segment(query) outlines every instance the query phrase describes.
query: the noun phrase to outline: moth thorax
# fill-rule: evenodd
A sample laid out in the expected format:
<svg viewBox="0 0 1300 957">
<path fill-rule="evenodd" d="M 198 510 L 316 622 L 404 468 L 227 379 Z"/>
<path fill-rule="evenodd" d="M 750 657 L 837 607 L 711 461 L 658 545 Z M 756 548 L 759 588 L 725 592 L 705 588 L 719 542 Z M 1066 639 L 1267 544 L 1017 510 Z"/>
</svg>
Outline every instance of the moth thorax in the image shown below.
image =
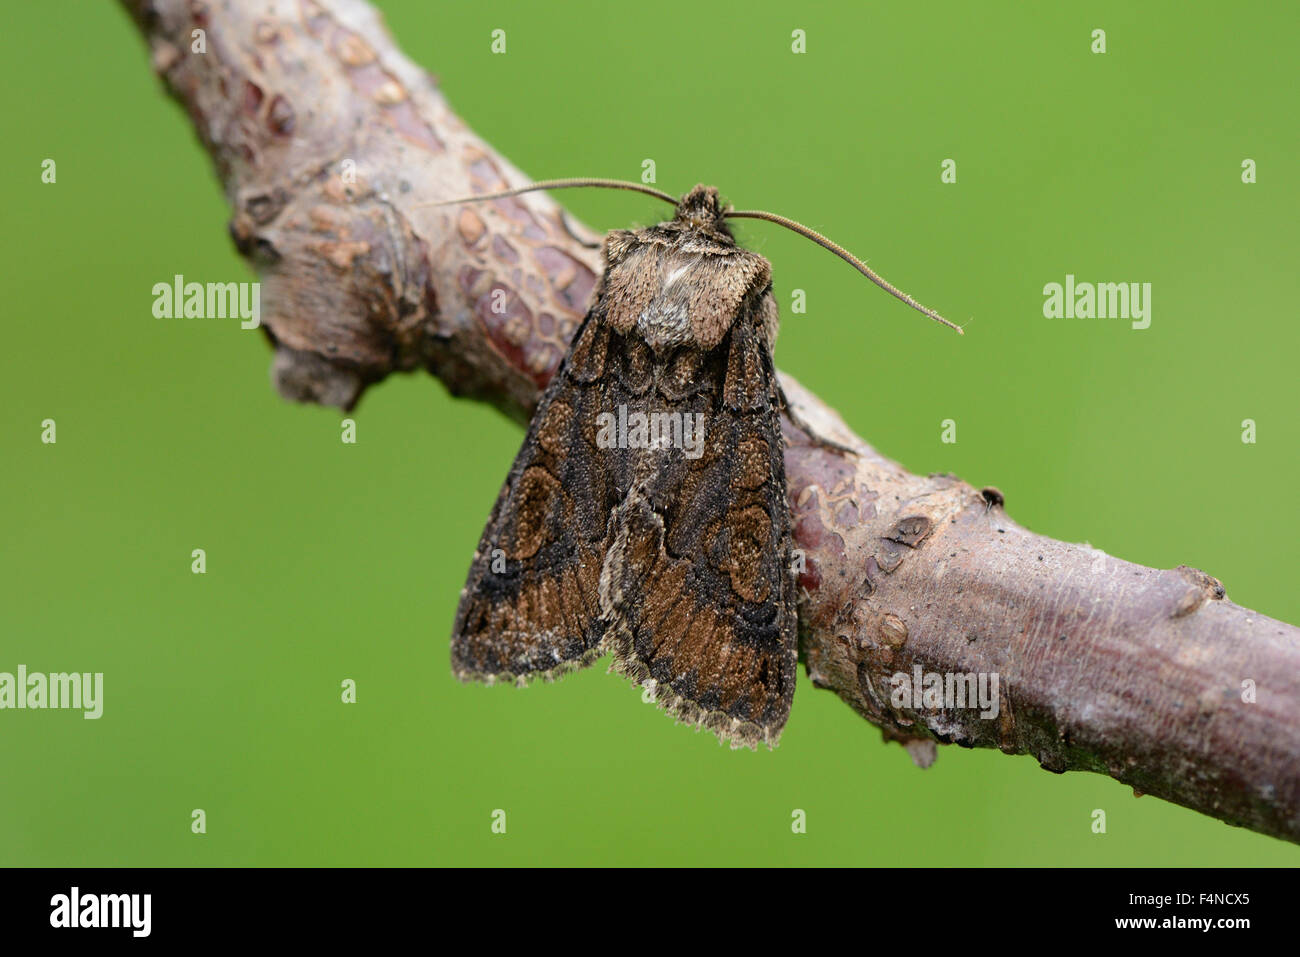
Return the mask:
<svg viewBox="0 0 1300 957">
<path fill-rule="evenodd" d="M 648 346 L 656 353 L 662 353 L 684 345 L 697 345 L 696 338 L 690 322 L 688 303 L 656 300 L 640 314 L 637 324 L 637 331 Z"/>
<path fill-rule="evenodd" d="M 707 274 L 701 258 L 697 256 L 671 259 L 665 264 L 662 282 L 656 294 L 637 317 L 637 331 L 649 347 L 658 354 L 685 345 L 699 346 L 697 333 L 692 321 L 692 312 L 698 312 L 702 304 L 696 301 L 707 294 Z"/>
</svg>

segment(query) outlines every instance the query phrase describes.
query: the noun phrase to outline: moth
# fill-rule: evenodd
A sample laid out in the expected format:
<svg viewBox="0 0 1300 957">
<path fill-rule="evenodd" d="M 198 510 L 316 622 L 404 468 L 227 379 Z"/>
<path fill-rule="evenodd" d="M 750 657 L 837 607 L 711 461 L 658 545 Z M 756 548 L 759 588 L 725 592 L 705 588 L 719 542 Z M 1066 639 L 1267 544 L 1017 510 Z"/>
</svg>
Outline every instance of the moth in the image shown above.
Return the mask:
<svg viewBox="0 0 1300 957">
<path fill-rule="evenodd" d="M 535 189 L 596 186 L 642 191 L 674 204 L 673 218 L 647 228 L 611 231 L 603 243 L 604 268 L 591 305 L 537 408 L 482 535 L 457 610 L 451 641 L 452 671 L 462 681 L 525 683 L 532 679 L 552 680 L 612 652 L 611 670 L 624 674 L 682 723 L 707 728 L 733 747 L 775 746 L 791 709 L 798 655 L 795 570 L 780 417 L 788 408 L 772 363 L 779 318 L 769 261 L 737 244 L 727 220 L 742 217 L 772 220 L 824 245 L 895 296 L 960 333 L 961 329 L 894 288 L 850 254 L 805 226 L 774 214 L 723 208 L 717 190 L 700 184 L 679 199 L 641 184 L 583 178 L 551 181 L 451 202 L 493 200 Z"/>
</svg>

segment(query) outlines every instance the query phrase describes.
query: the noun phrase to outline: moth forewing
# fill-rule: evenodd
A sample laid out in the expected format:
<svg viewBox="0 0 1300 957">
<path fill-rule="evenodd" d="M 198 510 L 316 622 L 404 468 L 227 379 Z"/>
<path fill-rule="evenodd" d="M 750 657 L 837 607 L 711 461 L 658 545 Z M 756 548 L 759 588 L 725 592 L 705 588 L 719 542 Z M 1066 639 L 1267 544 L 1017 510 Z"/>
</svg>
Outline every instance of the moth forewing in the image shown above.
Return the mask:
<svg viewBox="0 0 1300 957">
<path fill-rule="evenodd" d="M 610 472 L 594 465 L 582 424 L 594 415 L 600 398 L 595 386 L 603 363 L 604 330 L 588 316 L 575 335 L 571 349 L 541 399 L 482 536 L 460 598 L 451 644 L 453 672 L 462 680 L 522 682 L 536 678 L 553 679 L 599 658 L 604 627 L 595 597 L 600 570 L 612 531 L 604 528 L 616 499 Z"/>
</svg>

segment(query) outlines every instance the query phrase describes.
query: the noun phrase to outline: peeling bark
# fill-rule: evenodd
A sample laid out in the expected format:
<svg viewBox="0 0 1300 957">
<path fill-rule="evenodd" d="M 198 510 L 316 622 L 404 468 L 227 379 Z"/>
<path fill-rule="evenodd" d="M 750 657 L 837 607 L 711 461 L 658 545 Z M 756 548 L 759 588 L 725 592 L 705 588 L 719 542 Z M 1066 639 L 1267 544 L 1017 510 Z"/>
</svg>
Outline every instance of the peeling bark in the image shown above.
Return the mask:
<svg viewBox="0 0 1300 957">
<path fill-rule="evenodd" d="M 833 691 L 926 766 L 937 742 L 1031 754 L 1051 771 L 1090 770 L 1231 823 L 1300 843 L 1300 629 L 1232 604 L 1217 581 L 1196 569 L 1155 570 L 1033 534 L 1008 519 L 997 489 L 978 490 L 951 476 L 914 476 L 874 451 L 811 394 L 785 376 L 784 386 L 801 417 L 857 454 L 812 446 L 799 430 L 788 427 L 786 460 L 797 543 L 807 558 L 801 584 L 801 653 L 813 683 Z M 153 66 L 188 113 L 215 163 L 233 209 L 229 233 L 263 276 L 264 326 L 275 348 L 272 379 L 287 398 L 352 408 L 368 386 L 395 372 L 426 369 L 456 394 L 487 401 L 524 423 L 585 310 L 601 261 L 583 242 L 597 239 L 543 193 L 458 208 L 419 205 L 528 181 L 455 117 L 432 77 L 403 57 L 372 10 L 360 0 L 123 0 L 151 47 Z M 938 710 L 898 706 L 891 695 L 892 674 L 997 673 L 998 715 L 986 720 L 976 708 Z M 190 51 L 195 29 L 205 30 L 206 53 Z M 1243 681 L 1257 686 L 1256 702 L 1243 702 Z"/>
</svg>

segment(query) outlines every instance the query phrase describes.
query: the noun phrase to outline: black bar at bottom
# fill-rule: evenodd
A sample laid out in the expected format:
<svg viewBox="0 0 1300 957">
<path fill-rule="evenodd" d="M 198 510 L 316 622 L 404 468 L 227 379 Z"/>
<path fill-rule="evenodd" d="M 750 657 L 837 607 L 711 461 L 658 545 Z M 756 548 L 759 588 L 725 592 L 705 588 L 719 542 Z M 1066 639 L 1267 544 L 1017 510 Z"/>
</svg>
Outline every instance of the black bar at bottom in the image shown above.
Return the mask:
<svg viewBox="0 0 1300 957">
<path fill-rule="evenodd" d="M 851 933 L 855 924 L 863 947 L 890 923 L 918 944 L 1002 939 L 1175 941 L 1181 945 L 1195 937 L 1228 948 L 1295 930 L 1295 870 L 1083 870 L 1079 869 L 712 871 L 624 870 L 604 877 L 579 871 L 549 876 L 536 870 L 210 869 L 52 869 L 0 870 L 0 925 L 7 945 L 31 938 L 75 940 L 78 945 L 286 940 L 335 944 L 353 939 L 370 943 L 417 933 L 432 944 L 445 933 L 501 942 L 515 935 L 580 934 L 588 941 L 605 926 L 618 935 L 607 943 L 650 934 L 661 945 L 685 930 L 684 921 L 733 944 L 755 935 L 764 938 L 776 923 L 814 943 L 817 924 L 828 921 Z"/>
</svg>

